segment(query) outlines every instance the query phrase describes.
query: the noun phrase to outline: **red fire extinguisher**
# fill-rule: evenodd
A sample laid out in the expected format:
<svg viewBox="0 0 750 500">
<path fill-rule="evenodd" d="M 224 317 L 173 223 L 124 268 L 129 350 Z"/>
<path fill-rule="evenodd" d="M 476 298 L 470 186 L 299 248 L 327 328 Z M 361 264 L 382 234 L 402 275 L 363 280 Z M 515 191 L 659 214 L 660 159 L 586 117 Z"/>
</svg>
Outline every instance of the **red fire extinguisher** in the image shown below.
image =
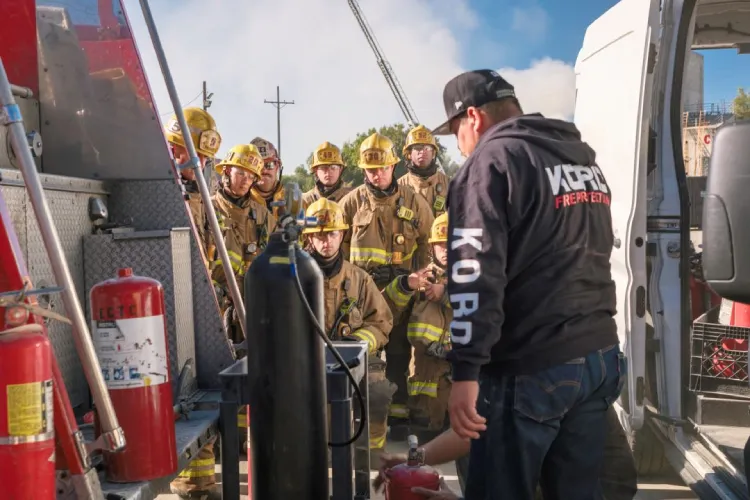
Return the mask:
<svg viewBox="0 0 750 500">
<path fill-rule="evenodd" d="M 118 269 L 118 277 L 101 282 L 92 287 L 90 294 L 92 321 L 92 335 L 103 374 L 115 410 L 127 440 L 127 449 L 117 453 L 104 453 L 108 481 L 119 483 L 146 481 L 177 473 L 177 456 L 171 382 L 170 376 L 163 286 L 154 279 L 134 275 L 131 268 Z"/>
<path fill-rule="evenodd" d="M 40 333 L 0 333 L 0 401 L 0 472 L 5 470 L 2 483 L 2 498 L 52 500 L 56 498 L 55 479 L 55 452 L 53 402 L 53 378 L 51 365 L 52 349 L 48 338 Z"/>
<path fill-rule="evenodd" d="M 386 471 L 386 483 L 385 496 L 386 500 L 423 500 L 423 496 L 410 490 L 415 487 L 420 487 L 431 490 L 438 491 L 440 487 L 439 473 L 433 468 L 424 464 L 424 455 L 423 450 L 419 449 L 417 437 L 411 434 L 408 438 L 409 449 L 407 462 L 396 466 Z"/>
</svg>

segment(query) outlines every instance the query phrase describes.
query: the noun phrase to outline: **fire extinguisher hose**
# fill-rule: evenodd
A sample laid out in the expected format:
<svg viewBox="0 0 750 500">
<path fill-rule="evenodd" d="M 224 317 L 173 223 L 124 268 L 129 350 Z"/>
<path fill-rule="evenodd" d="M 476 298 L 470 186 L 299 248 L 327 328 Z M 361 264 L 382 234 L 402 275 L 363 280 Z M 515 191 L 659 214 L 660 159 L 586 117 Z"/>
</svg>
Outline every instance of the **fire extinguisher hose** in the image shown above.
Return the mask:
<svg viewBox="0 0 750 500">
<path fill-rule="evenodd" d="M 343 447 L 348 446 L 355 442 L 363 432 L 365 427 L 367 415 L 367 409 L 359 385 L 355 379 L 347 363 L 329 339 L 323 327 L 318 320 L 306 297 L 298 274 L 296 265 L 297 259 L 296 248 L 294 244 L 289 244 L 289 256 L 291 271 L 295 279 L 296 286 L 298 293 L 317 332 L 321 337 L 328 348 L 345 371 L 352 384 L 361 409 L 361 416 L 359 425 L 357 430 L 349 440 L 341 443 L 336 443 L 328 442 L 328 445 L 334 447 Z"/>
</svg>

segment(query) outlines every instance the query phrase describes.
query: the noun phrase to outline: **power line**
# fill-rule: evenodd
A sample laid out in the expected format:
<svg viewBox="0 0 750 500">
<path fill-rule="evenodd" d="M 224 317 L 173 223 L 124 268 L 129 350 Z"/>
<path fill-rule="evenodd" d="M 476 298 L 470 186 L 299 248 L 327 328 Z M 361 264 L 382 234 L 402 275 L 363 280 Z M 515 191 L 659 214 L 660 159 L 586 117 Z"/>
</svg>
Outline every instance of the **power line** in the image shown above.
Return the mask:
<svg viewBox="0 0 750 500">
<path fill-rule="evenodd" d="M 282 107 L 289 104 L 295 104 L 294 100 L 290 101 L 281 101 L 280 96 L 280 89 L 277 85 L 277 97 L 275 101 L 264 100 L 264 103 L 275 105 L 273 106 L 277 108 L 277 149 L 279 157 L 281 157 L 281 125 L 280 112 Z"/>
<path fill-rule="evenodd" d="M 192 99 L 186 103 L 185 104 L 181 104 L 182 109 L 183 108 L 188 106 L 194 102 L 200 97 L 203 95 L 203 91 L 201 91 Z M 174 113 L 174 111 L 168 111 L 170 112 L 163 113 L 160 115 L 161 117 Z"/>
</svg>

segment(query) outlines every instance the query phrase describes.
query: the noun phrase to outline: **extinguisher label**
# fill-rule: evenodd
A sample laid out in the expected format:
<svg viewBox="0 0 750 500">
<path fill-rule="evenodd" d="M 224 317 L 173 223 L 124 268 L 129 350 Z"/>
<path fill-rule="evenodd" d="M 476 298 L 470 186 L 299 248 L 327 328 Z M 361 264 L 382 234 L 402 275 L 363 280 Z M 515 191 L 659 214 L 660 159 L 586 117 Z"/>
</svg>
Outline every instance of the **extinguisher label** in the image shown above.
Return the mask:
<svg viewBox="0 0 750 500">
<path fill-rule="evenodd" d="M 7 432 L 9 436 L 35 436 L 53 432 L 54 423 L 53 414 L 52 380 L 47 381 L 8 385 L 6 390 L 8 414 L 8 428 Z"/>
<path fill-rule="evenodd" d="M 92 327 L 94 341 L 105 382 L 110 390 L 136 388 L 163 384 L 169 382 L 168 363 L 163 315 L 138 318 L 120 319 L 108 321 L 94 321 Z"/>
</svg>

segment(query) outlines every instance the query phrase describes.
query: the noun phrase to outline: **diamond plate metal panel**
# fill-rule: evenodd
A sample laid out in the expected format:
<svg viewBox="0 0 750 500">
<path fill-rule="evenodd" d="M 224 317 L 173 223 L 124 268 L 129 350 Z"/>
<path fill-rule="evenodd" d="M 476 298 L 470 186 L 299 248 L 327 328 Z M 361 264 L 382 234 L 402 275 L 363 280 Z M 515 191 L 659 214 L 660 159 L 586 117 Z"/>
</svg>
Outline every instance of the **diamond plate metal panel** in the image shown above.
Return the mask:
<svg viewBox="0 0 750 500">
<path fill-rule="evenodd" d="M 234 360 L 231 347 L 224 329 L 212 285 L 200 254 L 194 237 L 191 237 L 191 259 L 190 263 L 192 275 L 195 357 L 198 384 L 201 389 L 221 389 L 218 373 L 232 364 Z M 111 185 L 109 207 L 112 220 L 124 221 L 132 218 L 132 225 L 139 230 L 162 230 L 176 228 L 190 227 L 189 213 L 179 185 L 173 180 L 153 181 L 136 181 L 117 181 Z"/>
<path fill-rule="evenodd" d="M 13 186 L 0 186 L 0 191 L 8 208 L 20 246 L 23 252 L 23 258 L 26 259 L 27 251 L 26 214 L 26 193 L 24 188 Z"/>
<path fill-rule="evenodd" d="M 114 183 L 111 190 L 110 203 L 110 211 L 112 219 L 122 221 L 132 218 L 132 224 L 139 230 L 151 230 L 170 229 L 180 227 L 191 227 L 189 213 L 179 185 L 173 180 L 162 180 L 158 181 L 125 181 Z"/>
<path fill-rule="evenodd" d="M 84 292 L 82 237 L 90 233 L 92 228 L 88 215 L 88 201 L 92 194 L 67 191 L 44 190 L 80 302 L 85 305 L 87 301 Z M 49 337 L 54 348 L 71 402 L 74 407 L 85 405 L 89 402 L 88 386 L 74 345 L 72 327 L 55 321 L 48 321 Z M 56 282 L 38 226 L 31 202 L 26 202 L 27 267 L 36 286 L 54 286 Z M 61 294 L 56 294 L 50 297 L 50 308 L 65 315 Z"/>
<path fill-rule="evenodd" d="M 195 323 L 197 377 L 199 386 L 203 389 L 220 389 L 222 385 L 218 373 L 234 363 L 234 355 L 222 321 L 212 284 L 196 243 L 193 238 L 192 253 L 193 303 Z"/>
<path fill-rule="evenodd" d="M 172 231 L 171 248 L 174 283 L 175 313 L 176 331 L 175 335 L 177 363 L 180 371 L 188 359 L 195 359 L 195 334 L 193 303 L 193 288 L 191 268 L 191 233 L 189 229 L 180 229 Z M 186 395 L 197 389 L 195 363 L 192 372 L 186 381 L 190 383 L 184 388 Z"/>
<path fill-rule="evenodd" d="M 131 267 L 134 274 L 152 278 L 160 282 L 164 290 L 167 321 L 167 338 L 169 350 L 170 373 L 173 391 L 175 390 L 180 367 L 177 353 L 175 307 L 175 289 L 172 248 L 173 244 L 171 233 L 165 230 L 164 232 L 137 232 L 129 234 L 127 238 L 120 238 L 110 234 L 87 235 L 84 239 L 83 252 L 86 265 L 85 278 L 85 287 L 87 296 L 94 285 L 104 280 L 115 277 L 119 268 Z"/>
</svg>

